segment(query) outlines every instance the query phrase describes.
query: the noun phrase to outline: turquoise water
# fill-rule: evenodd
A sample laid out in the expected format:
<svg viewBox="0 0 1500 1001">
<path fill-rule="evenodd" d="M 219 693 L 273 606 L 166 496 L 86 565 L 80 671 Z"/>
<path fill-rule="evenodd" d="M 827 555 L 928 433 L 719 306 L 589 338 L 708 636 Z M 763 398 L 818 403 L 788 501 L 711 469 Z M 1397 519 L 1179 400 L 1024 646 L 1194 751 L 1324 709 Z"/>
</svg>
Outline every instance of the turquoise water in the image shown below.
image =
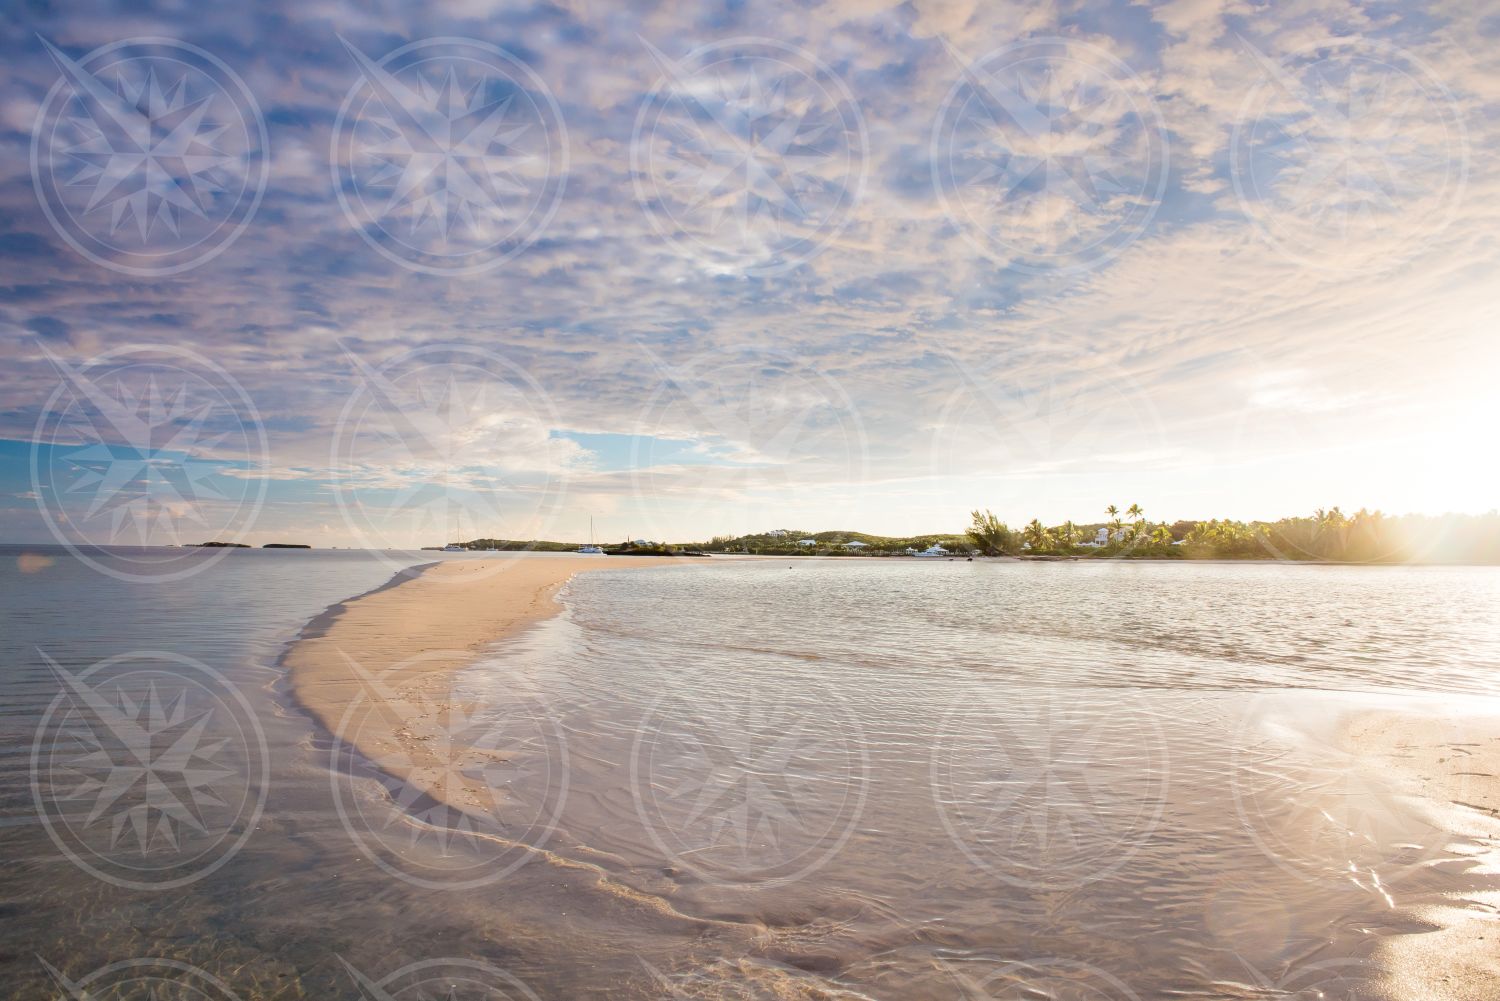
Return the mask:
<svg viewBox="0 0 1500 1001">
<path fill-rule="evenodd" d="M 1390 961 L 1381 944 L 1424 929 L 1416 910 L 1440 899 L 1479 908 L 1485 835 L 1455 835 L 1342 749 L 1332 721 L 1352 709 L 1490 712 L 1500 673 L 1500 574 L 1489 568 L 1369 568 L 1260 565 L 751 561 L 581 575 L 564 590 L 565 615 L 502 643 L 456 679 L 425 726 L 454 748 L 467 808 L 416 795 L 311 723 L 286 697 L 277 658 L 285 642 L 324 607 L 387 581 L 390 558 L 350 552 L 235 552 L 185 580 L 131 584 L 99 573 L 57 550 L 1 550 L 0 844 L 5 854 L 0 951 L 9 997 L 47 997 L 46 961 L 74 980 L 121 961 L 180 961 L 246 999 L 394 997 L 623 998 L 1377 998 Z M 150 745 L 157 787 L 119 767 Z"/>
</svg>

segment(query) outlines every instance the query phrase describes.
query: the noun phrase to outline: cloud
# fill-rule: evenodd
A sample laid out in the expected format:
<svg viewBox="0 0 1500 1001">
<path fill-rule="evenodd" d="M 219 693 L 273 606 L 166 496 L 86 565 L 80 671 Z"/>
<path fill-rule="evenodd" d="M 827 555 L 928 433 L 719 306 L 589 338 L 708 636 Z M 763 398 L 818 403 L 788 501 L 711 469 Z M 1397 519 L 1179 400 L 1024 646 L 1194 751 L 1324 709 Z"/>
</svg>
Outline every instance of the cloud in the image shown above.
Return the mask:
<svg viewBox="0 0 1500 1001">
<path fill-rule="evenodd" d="M 1497 27 L 1460 2 L 1408 9 L 1323 1 L 1273 9 L 1227 0 L 1111 5 L 885 3 L 627 6 L 579 0 L 560 5 L 457 0 L 427 7 L 318 2 L 248 6 L 211 18 L 131 4 L 86 21 L 43 10 L 2 42 L 7 95 L 0 105 L 0 247 L 9 286 L 0 305 L 0 437 L 26 441 L 57 382 L 38 345 L 63 346 L 78 365 L 118 344 L 179 344 L 211 357 L 243 387 L 271 441 L 271 478 L 324 491 L 318 523 L 342 523 L 327 498 L 341 413 L 363 388 L 342 344 L 373 365 L 432 344 L 492 351 L 542 389 L 546 414 L 476 432 L 454 482 L 464 490 L 561 484 L 564 504 L 634 505 L 700 535 L 719 530 L 716 511 L 748 519 L 771 494 L 857 498 L 876 528 L 948 527 L 997 476 L 1041 477 L 1058 505 L 1106 488 L 1125 455 L 1139 471 L 1223 462 L 1223 446 L 1270 458 L 1381 429 L 1429 409 L 1430 386 L 1464 386 L 1464 358 L 1487 358 L 1495 310 L 1486 291 L 1497 257 Z M 216 54 L 246 82 L 267 121 L 269 185 L 251 223 L 218 258 L 179 275 L 141 279 L 80 258 L 42 212 L 30 170 L 31 125 L 59 76 L 37 33 L 76 57 L 121 38 L 169 34 Z M 491 271 L 464 279 L 414 271 L 374 250 L 349 223 L 331 167 L 339 109 L 364 78 L 339 35 L 378 62 L 407 43 L 442 35 L 474 39 L 522 58 L 555 99 L 566 128 L 566 191 L 530 246 Z M 1072 125 L 1022 134 L 1001 114 L 992 146 L 965 146 L 964 185 L 989 169 L 990 184 L 963 188 L 986 212 L 957 210 L 934 183 L 935 125 L 971 62 L 1041 38 L 1120 61 L 1122 94 L 1159 113 L 1171 164 L 1161 188 L 1139 184 L 1132 134 L 1109 102 L 1070 102 L 1091 79 L 1076 61 L 1010 80 L 1038 107 L 1053 101 Z M 711 48 L 742 36 L 768 37 L 794 54 L 787 66 L 847 90 L 860 114 L 860 187 L 842 159 L 854 134 L 820 113 L 807 79 L 745 57 L 715 75 Z M 601 432 L 699 444 L 694 463 L 642 450 L 638 470 L 600 467 L 581 441 Z M 1318 80 L 1360 84 L 1348 163 L 1316 114 Z M 662 121 L 660 162 L 636 138 L 673 82 L 642 39 L 694 77 Z M 1080 270 L 1030 267 L 1039 251 L 1086 244 L 1100 231 L 1121 237 Z M 361 483 L 395 491 L 433 469 L 398 457 L 361 465 Z M 767 142 L 781 123 L 773 173 L 743 159 L 746 143 Z M 551 169 L 532 150 L 518 184 Z M 816 237 L 794 261 L 785 249 L 802 233 Z M 786 163 L 810 165 L 785 188 Z"/>
</svg>

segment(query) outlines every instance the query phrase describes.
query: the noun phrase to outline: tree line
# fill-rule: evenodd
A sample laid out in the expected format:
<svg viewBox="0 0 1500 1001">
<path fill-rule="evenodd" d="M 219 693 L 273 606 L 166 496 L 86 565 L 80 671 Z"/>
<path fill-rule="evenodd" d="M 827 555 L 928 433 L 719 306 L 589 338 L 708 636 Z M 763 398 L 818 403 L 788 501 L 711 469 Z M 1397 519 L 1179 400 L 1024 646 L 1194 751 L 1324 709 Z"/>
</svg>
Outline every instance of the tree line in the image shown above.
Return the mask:
<svg viewBox="0 0 1500 1001">
<path fill-rule="evenodd" d="M 1113 503 L 1105 508 L 1106 522 L 1079 527 L 1070 521 L 1048 527 L 1036 519 L 1019 528 L 1012 528 L 989 511 L 973 510 L 967 539 L 979 552 L 989 555 L 1041 555 L 1137 558 L 1266 559 L 1375 563 L 1429 562 L 1436 563 L 1500 563 L 1500 512 L 1479 515 L 1397 516 L 1362 509 L 1348 516 L 1338 507 L 1319 509 L 1312 514 L 1269 521 L 1210 520 L 1202 521 L 1151 522 L 1137 503 L 1122 511 Z M 1105 530 L 1103 544 L 1095 544 L 1101 528 Z"/>
</svg>

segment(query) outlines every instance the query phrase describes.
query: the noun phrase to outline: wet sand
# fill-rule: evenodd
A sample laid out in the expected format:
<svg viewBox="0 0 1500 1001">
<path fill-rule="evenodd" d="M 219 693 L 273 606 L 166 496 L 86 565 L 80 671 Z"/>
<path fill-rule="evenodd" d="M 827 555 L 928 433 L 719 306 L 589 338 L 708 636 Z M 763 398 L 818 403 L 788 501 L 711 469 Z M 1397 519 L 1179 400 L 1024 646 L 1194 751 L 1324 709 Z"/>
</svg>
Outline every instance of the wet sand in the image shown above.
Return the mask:
<svg viewBox="0 0 1500 1001">
<path fill-rule="evenodd" d="M 1343 743 L 1413 800 L 1432 826 L 1483 845 L 1500 841 L 1500 716 L 1474 716 L 1455 711 L 1420 714 L 1373 712 L 1355 714 L 1344 724 Z M 1426 933 L 1395 936 L 1382 942 L 1382 959 L 1392 974 L 1388 988 L 1394 998 L 1425 998 L 1431 1001 L 1486 1001 L 1500 996 L 1500 894 L 1485 887 L 1493 878 L 1493 859 L 1474 857 L 1471 870 L 1475 877 L 1489 875 L 1491 880 L 1476 879 L 1473 891 L 1454 896 L 1454 905 L 1421 908 L 1412 916 L 1431 925 Z"/>
<path fill-rule="evenodd" d="M 1370 713 L 1358 715 L 1346 724 L 1345 741 L 1389 771 L 1418 796 L 1500 819 L 1500 716 L 1474 717 L 1456 713 L 1421 715 Z"/>
<path fill-rule="evenodd" d="M 446 561 L 336 606 L 313 622 L 283 658 L 297 700 L 330 730 L 383 770 L 457 810 L 504 818 L 495 791 L 474 784 L 476 750 L 448 743 L 450 713 L 467 711 L 452 696 L 452 680 L 496 642 L 562 610 L 554 595 L 573 574 L 592 570 L 709 564 L 707 560 L 557 558 Z M 828 996 L 828 980 L 803 972 L 810 968 L 839 970 L 857 982 L 896 983 L 897 996 L 928 997 L 933 974 L 920 954 L 887 968 L 861 965 L 906 939 L 882 926 L 875 916 L 814 880 L 760 894 L 752 884 L 728 889 L 656 867 L 650 846 L 639 838 L 610 841 L 608 831 L 631 831 L 632 812 L 612 815 L 610 792 L 624 787 L 613 756 L 575 761 L 571 824 L 580 827 L 571 857 L 600 860 L 567 868 L 595 870 L 588 884 L 641 915 L 612 930 L 641 955 L 685 956 L 679 927 L 712 936 L 718 955 L 776 959 L 767 972 L 783 996 Z M 1492 844 L 1500 834 L 1500 717 L 1462 716 L 1463 702 L 1454 702 L 1455 713 L 1353 712 L 1337 733 L 1346 747 L 1404 793 L 1413 810 L 1454 838 Z M 1486 1001 L 1500 996 L 1500 900 L 1492 900 L 1480 858 L 1471 854 L 1472 878 L 1461 875 L 1462 858 L 1439 863 L 1468 888 L 1451 896 L 1452 903 L 1402 909 L 1401 935 L 1377 923 L 1381 998 L 1433 1001 Z M 941 891 L 925 904 L 909 898 L 890 920 L 891 927 L 925 926 L 939 919 L 952 926 L 957 896 Z M 823 921 L 853 930 L 841 944 L 769 946 L 774 937 Z M 856 837 L 843 849 L 849 869 L 869 876 L 887 862 L 878 845 Z M 972 932 L 953 937 L 967 949 L 991 940 L 977 917 Z M 579 719 L 577 732 L 596 735 L 616 732 Z M 899 788 L 924 791 L 923 775 L 904 776 Z M 1070 951 L 1062 942 L 1029 946 L 1041 953 Z M 922 817 L 919 801 L 893 812 L 898 816 Z M 858 898 L 886 899 L 877 880 Z M 801 992 L 801 977 L 819 980 L 815 991 Z M 1109 967 L 1130 970 L 1129 959 L 1111 957 Z"/>
<path fill-rule="evenodd" d="M 582 556 L 578 557 L 467 559 L 445 561 L 403 572 L 385 586 L 334 606 L 311 623 L 283 656 L 294 698 L 327 729 L 389 774 L 457 809 L 493 810 L 489 791 L 475 788 L 464 777 L 467 756 L 445 739 L 448 714 L 465 708 L 454 704 L 448 692 L 453 677 L 490 645 L 562 610 L 554 596 L 575 573 L 705 563 L 689 559 Z"/>
</svg>

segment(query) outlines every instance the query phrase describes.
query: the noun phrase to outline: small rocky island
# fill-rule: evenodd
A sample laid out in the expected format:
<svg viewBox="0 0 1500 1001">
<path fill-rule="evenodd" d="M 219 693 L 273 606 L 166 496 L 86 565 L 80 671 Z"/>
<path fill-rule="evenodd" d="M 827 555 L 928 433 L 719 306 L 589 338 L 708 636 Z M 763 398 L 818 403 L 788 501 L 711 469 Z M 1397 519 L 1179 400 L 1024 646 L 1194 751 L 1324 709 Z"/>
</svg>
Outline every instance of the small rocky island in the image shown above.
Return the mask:
<svg viewBox="0 0 1500 1001">
<path fill-rule="evenodd" d="M 201 548 L 254 548 L 248 544 L 231 542 L 211 541 L 197 544 L 189 544 L 190 547 Z M 282 543 L 266 543 L 260 548 L 267 549 L 312 549 L 312 545 L 304 544 Z"/>
</svg>

